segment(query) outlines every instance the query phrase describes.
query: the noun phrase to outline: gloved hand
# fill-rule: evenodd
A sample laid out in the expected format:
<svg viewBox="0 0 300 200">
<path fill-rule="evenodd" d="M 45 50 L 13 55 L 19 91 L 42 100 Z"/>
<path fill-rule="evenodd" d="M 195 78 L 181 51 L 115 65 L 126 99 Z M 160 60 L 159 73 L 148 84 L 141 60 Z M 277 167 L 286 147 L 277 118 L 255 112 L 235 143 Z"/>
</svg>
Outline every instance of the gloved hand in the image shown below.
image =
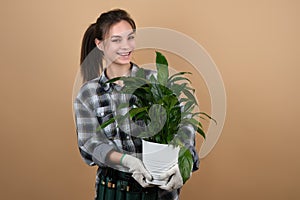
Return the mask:
<svg viewBox="0 0 300 200">
<path fill-rule="evenodd" d="M 183 181 L 179 168 L 178 164 L 176 164 L 166 172 L 160 175 L 160 179 L 162 180 L 169 181 L 164 185 L 158 187 L 164 190 L 171 191 L 179 188 L 183 186 Z"/>
<path fill-rule="evenodd" d="M 121 164 L 126 167 L 129 168 L 129 172 L 133 173 L 132 177 L 143 187 L 147 187 L 151 185 L 147 183 L 145 179 L 149 180 L 150 181 L 152 180 L 152 176 L 150 174 L 145 168 L 141 160 L 137 158 L 127 154 L 124 154 L 121 160 Z"/>
</svg>

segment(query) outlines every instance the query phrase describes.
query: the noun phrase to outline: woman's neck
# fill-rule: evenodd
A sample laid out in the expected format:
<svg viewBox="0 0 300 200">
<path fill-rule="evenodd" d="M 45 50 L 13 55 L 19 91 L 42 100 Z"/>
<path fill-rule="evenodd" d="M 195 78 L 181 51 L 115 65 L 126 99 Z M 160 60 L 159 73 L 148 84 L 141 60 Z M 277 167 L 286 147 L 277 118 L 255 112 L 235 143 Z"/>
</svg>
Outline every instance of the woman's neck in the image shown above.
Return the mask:
<svg viewBox="0 0 300 200">
<path fill-rule="evenodd" d="M 106 75 L 108 79 L 117 78 L 115 77 L 129 76 L 131 71 L 131 63 L 127 63 L 129 64 L 123 65 L 111 64 L 111 65 L 107 67 L 106 71 Z M 116 83 L 120 85 L 124 85 L 122 83 L 122 81 L 117 81 Z"/>
</svg>

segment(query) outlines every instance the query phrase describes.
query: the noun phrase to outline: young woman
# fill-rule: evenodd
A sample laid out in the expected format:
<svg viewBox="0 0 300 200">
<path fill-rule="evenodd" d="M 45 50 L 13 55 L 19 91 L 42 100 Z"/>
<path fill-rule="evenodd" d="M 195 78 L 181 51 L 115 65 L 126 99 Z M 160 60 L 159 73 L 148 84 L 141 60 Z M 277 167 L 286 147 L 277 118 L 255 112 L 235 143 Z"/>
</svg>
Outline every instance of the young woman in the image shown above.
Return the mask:
<svg viewBox="0 0 300 200">
<path fill-rule="evenodd" d="M 146 170 L 141 160 L 141 139 L 130 134 L 125 133 L 113 123 L 101 130 L 98 129 L 99 125 L 112 118 L 116 113 L 119 104 L 127 102 L 131 100 L 129 95 L 118 93 L 122 86 L 122 83 L 107 84 L 106 81 L 113 78 L 121 76 L 134 76 L 139 67 L 131 62 L 132 54 L 135 48 L 135 35 L 136 26 L 133 20 L 125 10 L 116 9 L 101 14 L 95 23 L 89 26 L 84 35 L 82 43 L 81 56 L 81 70 L 84 82 L 74 102 L 74 106 L 79 150 L 85 162 L 90 166 L 97 165 L 98 169 L 96 179 L 96 200 L 109 199 L 125 199 L 129 200 L 134 199 L 163 199 L 170 200 L 179 198 L 179 193 L 183 183 L 178 167 L 172 168 L 160 178 L 168 180 L 167 184 L 162 186 L 154 186 L 147 183 L 147 180 L 151 181 L 153 176 Z M 189 147 L 194 157 L 194 170 L 198 169 L 199 160 L 194 147 L 194 134 L 192 134 Z M 145 70 L 147 77 L 156 72 L 149 70 Z"/>
</svg>

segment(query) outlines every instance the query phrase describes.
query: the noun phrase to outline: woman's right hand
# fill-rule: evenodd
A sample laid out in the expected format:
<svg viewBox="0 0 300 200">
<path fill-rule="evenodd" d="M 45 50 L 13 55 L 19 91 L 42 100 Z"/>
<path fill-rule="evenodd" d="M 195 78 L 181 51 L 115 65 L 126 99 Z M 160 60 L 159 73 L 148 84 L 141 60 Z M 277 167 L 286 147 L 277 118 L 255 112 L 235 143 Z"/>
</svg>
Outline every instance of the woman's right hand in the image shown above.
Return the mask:
<svg viewBox="0 0 300 200">
<path fill-rule="evenodd" d="M 132 177 L 143 187 L 149 187 L 150 185 L 150 184 L 146 182 L 146 178 L 148 181 L 152 181 L 153 178 L 152 177 L 149 172 L 145 169 L 144 165 L 141 160 L 137 158 L 127 154 L 124 154 L 121 159 L 121 164 L 126 167 L 129 168 L 129 172 L 133 173 Z"/>
</svg>

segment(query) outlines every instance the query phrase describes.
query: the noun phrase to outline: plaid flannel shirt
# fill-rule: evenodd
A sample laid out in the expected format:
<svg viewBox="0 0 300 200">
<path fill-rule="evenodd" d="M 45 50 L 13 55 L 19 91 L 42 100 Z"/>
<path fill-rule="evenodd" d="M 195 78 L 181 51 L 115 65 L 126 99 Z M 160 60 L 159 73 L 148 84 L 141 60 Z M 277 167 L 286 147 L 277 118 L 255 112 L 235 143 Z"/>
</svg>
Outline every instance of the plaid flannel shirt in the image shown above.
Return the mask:
<svg viewBox="0 0 300 200">
<path fill-rule="evenodd" d="M 120 86 L 113 84 L 104 84 L 108 79 L 104 71 L 99 77 L 85 83 L 81 88 L 74 102 L 75 119 L 79 150 L 84 161 L 90 166 L 97 165 L 99 166 L 97 174 L 99 174 L 102 167 L 108 167 L 108 163 L 106 161 L 107 154 L 113 150 L 123 153 L 123 152 L 139 158 L 141 158 L 141 139 L 127 134 L 118 128 L 114 122 L 101 130 L 97 130 L 100 124 L 108 120 L 116 115 L 118 105 L 129 101 L 131 97 L 127 94 L 119 93 Z M 193 170 L 198 170 L 199 162 L 198 156 L 195 150 L 195 141 L 194 134 L 191 130 L 190 138 L 185 145 L 190 149 L 194 159 Z M 175 190 L 171 192 L 159 190 L 159 199 L 166 199 L 170 200 L 175 199 L 179 199 L 179 194 L 180 190 Z M 134 76 L 139 67 L 132 63 L 131 72 L 131 76 Z M 129 171 L 120 165 L 114 165 L 115 168 L 121 171 Z M 150 70 L 145 70 L 147 77 L 157 72 Z M 97 175 L 96 180 L 96 187 L 99 180 Z M 125 113 L 128 111 L 128 108 L 121 111 Z M 130 123 L 128 123 L 128 129 L 130 129 Z"/>
</svg>

